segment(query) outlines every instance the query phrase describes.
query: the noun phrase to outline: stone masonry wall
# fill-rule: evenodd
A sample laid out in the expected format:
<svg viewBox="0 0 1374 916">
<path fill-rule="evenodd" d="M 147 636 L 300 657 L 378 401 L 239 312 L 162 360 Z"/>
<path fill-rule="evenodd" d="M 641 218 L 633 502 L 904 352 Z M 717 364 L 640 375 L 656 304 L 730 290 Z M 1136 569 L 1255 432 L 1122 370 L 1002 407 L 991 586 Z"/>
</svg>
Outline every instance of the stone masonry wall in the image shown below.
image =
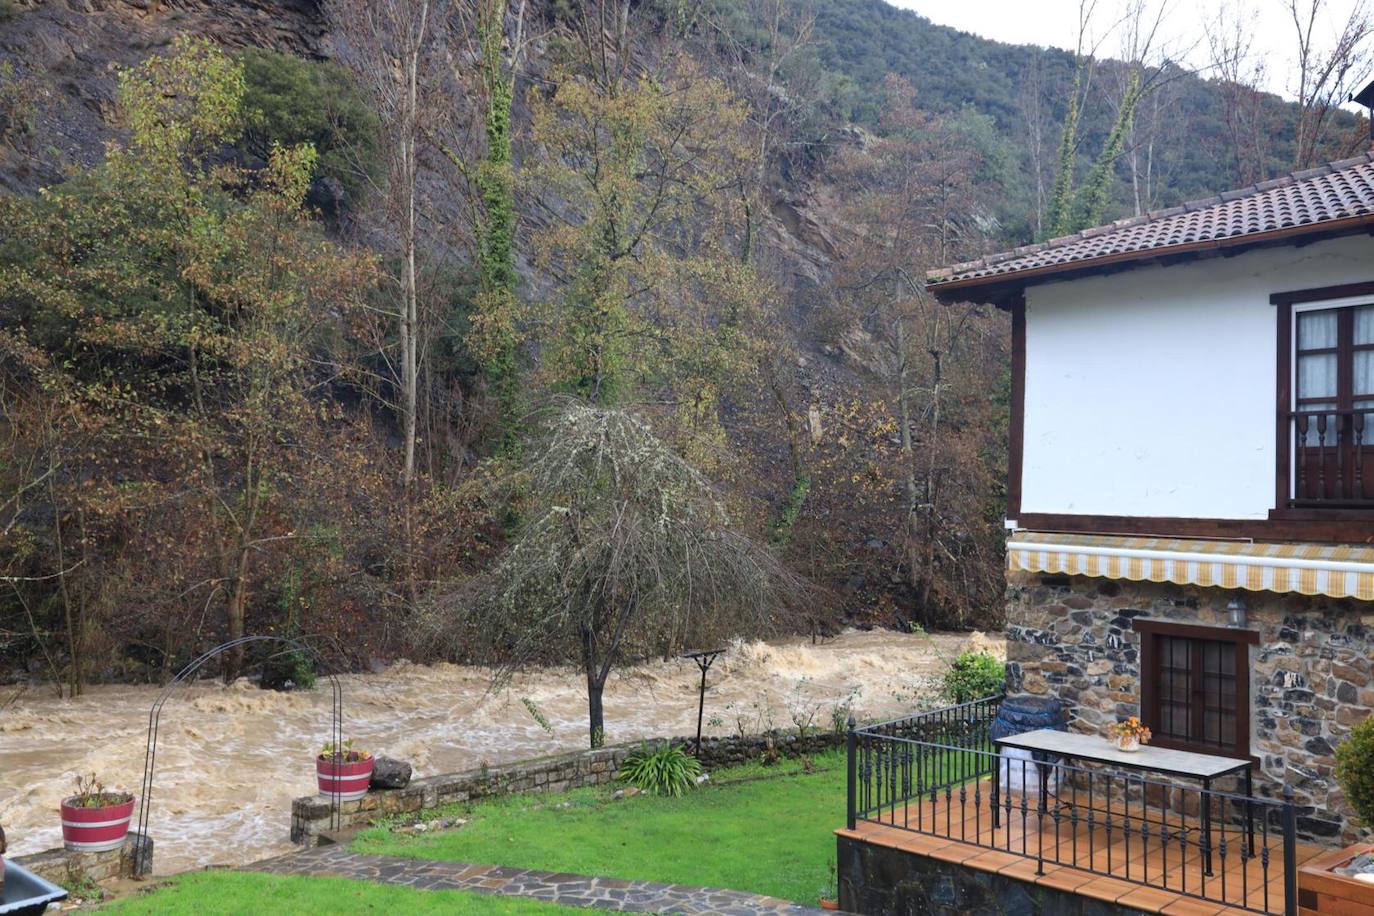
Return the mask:
<svg viewBox="0 0 1374 916">
<path fill-rule="evenodd" d="M 1251 648 L 1251 753 L 1261 761 L 1256 782 L 1257 794 L 1278 798 L 1286 781 L 1293 787 L 1299 808 L 1299 831 L 1304 837 L 1326 843 L 1353 842 L 1359 837 L 1356 821 L 1334 779 L 1334 747 L 1374 709 L 1374 603 L 1244 591 L 1249 628 L 1259 631 L 1259 643 Z M 1226 603 L 1236 595 L 1229 590 L 1090 578 L 1009 573 L 1007 595 L 1008 691 L 1058 695 L 1069 711 L 1071 729 L 1098 735 L 1121 717 L 1139 714 L 1139 637 L 1131 620 L 1143 617 L 1214 626 L 1227 626 Z"/>
<path fill-rule="evenodd" d="M 121 848 L 102 852 L 79 852 L 59 848 L 32 854 L 12 857 L 13 861 L 46 880 L 68 888 L 81 884 L 96 883 L 119 877 L 127 878 L 138 877 L 151 873 L 152 853 L 152 841 L 131 830 Z M 135 861 L 145 866 L 142 872 L 135 871 Z M 137 852 L 142 846 L 147 848 L 141 860 Z"/>
<path fill-rule="evenodd" d="M 516 763 L 415 779 L 404 789 L 372 790 L 362 799 L 341 804 L 341 828 L 364 825 L 388 816 L 412 814 L 454 803 L 521 793 L 558 792 L 613 782 L 628 752 L 640 745 L 635 743 L 589 751 L 574 752 Z M 770 744 L 782 757 L 815 753 L 844 746 L 846 736 L 829 733 L 796 734 L 780 732 L 772 735 L 704 737 L 700 758 L 705 770 L 762 758 Z M 308 845 L 318 842 L 321 835 L 331 829 L 331 803 L 324 795 L 313 795 L 295 799 L 292 804 L 291 841 Z M 682 737 L 669 740 L 690 749 L 695 743 L 695 737 Z"/>
</svg>

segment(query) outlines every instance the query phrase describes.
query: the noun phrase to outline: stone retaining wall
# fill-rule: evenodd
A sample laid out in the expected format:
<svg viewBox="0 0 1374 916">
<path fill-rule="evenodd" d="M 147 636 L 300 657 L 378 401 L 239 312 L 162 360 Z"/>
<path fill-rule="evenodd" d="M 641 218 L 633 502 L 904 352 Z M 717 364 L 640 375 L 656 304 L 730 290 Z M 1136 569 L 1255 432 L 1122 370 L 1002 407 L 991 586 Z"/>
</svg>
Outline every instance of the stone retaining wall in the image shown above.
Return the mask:
<svg viewBox="0 0 1374 916">
<path fill-rule="evenodd" d="M 932 916 L 1119 916 L 1145 916 L 1137 909 L 1016 878 L 926 856 L 838 836 L 837 845 L 839 906 L 844 912 L 869 916 L 903 916 L 917 913 Z M 1197 912 L 1211 912 L 1200 906 Z"/>
<path fill-rule="evenodd" d="M 1250 648 L 1251 753 L 1259 759 L 1256 793 L 1278 798 L 1285 782 L 1293 786 L 1299 808 L 1299 833 L 1305 838 L 1327 843 L 1358 839 L 1352 813 L 1334 779 L 1334 747 L 1374 709 L 1374 603 L 1245 591 L 1249 628 L 1259 631 L 1258 644 Z M 1237 593 L 1222 589 L 1063 576 L 1008 573 L 1007 608 L 1008 691 L 1055 695 L 1065 703 L 1075 730 L 1099 735 L 1116 720 L 1139 713 L 1139 638 L 1131 621 L 1143 617 L 1215 626 L 1227 626 L 1226 604 Z"/>
<path fill-rule="evenodd" d="M 574 752 L 510 764 L 414 779 L 403 789 L 373 789 L 362 799 L 341 803 L 341 828 L 365 825 L 389 816 L 413 814 L 449 804 L 522 793 L 556 792 L 613 782 L 628 752 L 639 746 L 639 742 L 589 751 Z M 707 770 L 762 758 L 771 743 L 780 756 L 792 757 L 843 747 L 845 735 L 813 733 L 802 737 L 792 733 L 777 733 L 770 735 L 703 737 L 700 759 Z M 297 798 L 292 802 L 291 841 L 311 846 L 319 842 L 321 835 L 331 829 L 331 802 L 321 794 Z M 695 737 L 670 738 L 671 742 L 692 749 Z"/>
<path fill-rule="evenodd" d="M 103 852 L 77 852 L 60 848 L 27 855 L 10 857 L 13 861 L 44 879 L 67 888 L 82 884 L 97 883 L 119 877 L 127 878 L 140 877 L 151 873 L 153 845 L 152 840 L 131 830 L 121 848 Z M 145 867 L 140 871 L 135 871 L 135 862 L 139 860 L 138 851 L 145 848 L 141 863 Z"/>
</svg>

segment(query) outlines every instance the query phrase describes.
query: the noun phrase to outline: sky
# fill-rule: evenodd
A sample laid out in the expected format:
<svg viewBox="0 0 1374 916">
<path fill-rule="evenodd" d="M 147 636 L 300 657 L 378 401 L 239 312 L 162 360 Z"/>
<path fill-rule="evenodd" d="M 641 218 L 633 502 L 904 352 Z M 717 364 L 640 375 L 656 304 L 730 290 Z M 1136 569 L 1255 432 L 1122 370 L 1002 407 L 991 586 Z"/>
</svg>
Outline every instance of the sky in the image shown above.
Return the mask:
<svg viewBox="0 0 1374 916">
<path fill-rule="evenodd" d="M 1078 0 L 887 0 L 894 5 L 915 11 L 935 22 L 999 41 L 1073 49 L 1078 31 Z M 1233 8 L 1238 4 L 1253 21 L 1256 50 L 1263 50 L 1271 64 L 1268 89 L 1291 98 L 1290 83 L 1294 68 L 1295 30 L 1283 0 L 1229 0 Z M 1204 30 L 1226 0 L 1167 0 L 1166 26 L 1172 45 L 1182 53 L 1192 47 L 1189 63 L 1196 67 L 1205 67 L 1207 52 Z M 1326 0 L 1322 28 L 1327 42 L 1331 41 L 1352 10 L 1362 0 Z M 1098 34 L 1104 33 L 1125 7 L 1125 0 L 1097 0 Z M 1107 37 L 1100 52 L 1105 56 L 1117 56 L 1118 43 Z"/>
</svg>

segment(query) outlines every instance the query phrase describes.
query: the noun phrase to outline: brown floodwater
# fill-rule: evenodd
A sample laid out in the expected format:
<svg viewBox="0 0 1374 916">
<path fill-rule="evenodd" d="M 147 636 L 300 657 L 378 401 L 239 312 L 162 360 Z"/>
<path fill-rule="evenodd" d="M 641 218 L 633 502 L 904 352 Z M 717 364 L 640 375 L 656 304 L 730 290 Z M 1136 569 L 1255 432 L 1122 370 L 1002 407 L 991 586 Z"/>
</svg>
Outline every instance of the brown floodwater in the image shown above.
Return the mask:
<svg viewBox="0 0 1374 916">
<path fill-rule="evenodd" d="M 228 686 L 210 680 L 185 687 L 166 704 L 162 715 L 150 822 L 156 873 L 167 874 L 212 864 L 237 865 L 288 850 L 290 800 L 314 791 L 313 757 L 330 732 L 330 693 L 327 687 L 292 694 L 260 690 L 243 680 Z M 489 676 L 483 669 L 447 664 L 424 666 L 401 662 L 380 673 L 342 676 L 344 733 L 369 751 L 411 761 L 417 776 L 448 772 L 586 746 L 585 684 L 575 670 L 545 669 L 523 674 L 499 693 L 488 693 Z M 804 639 L 734 644 L 711 668 L 706 704 L 706 733 L 757 732 L 770 726 L 793 728 L 798 721 L 828 727 L 837 705 L 849 696 L 860 719 L 897 716 L 931 695 L 946 661 L 970 646 L 1004 655 L 1001 639 L 965 634 L 906 634 L 851 631 L 816 645 Z M 142 777 L 148 710 L 159 690 L 146 686 L 97 686 L 75 699 L 60 699 L 34 687 L 0 712 L 0 821 L 8 835 L 11 854 L 20 855 L 61 845 L 58 806 L 78 773 L 97 773 L 108 787 L 137 791 Z M 645 663 L 614 675 L 605 695 L 608 743 L 656 736 L 691 734 L 695 727 L 699 670 L 690 660 Z M 548 730 L 530 713 L 526 700 L 537 709 Z"/>
</svg>

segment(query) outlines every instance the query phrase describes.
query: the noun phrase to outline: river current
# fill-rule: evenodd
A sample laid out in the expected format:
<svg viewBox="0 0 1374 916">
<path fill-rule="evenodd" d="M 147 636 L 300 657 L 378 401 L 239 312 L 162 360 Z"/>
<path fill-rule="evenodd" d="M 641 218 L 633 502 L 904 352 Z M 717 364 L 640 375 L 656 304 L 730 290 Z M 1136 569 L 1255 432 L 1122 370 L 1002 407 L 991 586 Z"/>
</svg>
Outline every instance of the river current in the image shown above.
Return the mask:
<svg viewBox="0 0 1374 916">
<path fill-rule="evenodd" d="M 290 799 L 314 792 L 313 757 L 330 732 L 330 693 L 327 687 L 288 693 L 265 691 L 243 681 L 230 685 L 207 681 L 184 687 L 167 703 L 162 715 L 150 823 L 156 873 L 166 874 L 209 865 L 238 865 L 288 850 Z M 401 662 L 380 673 L 343 675 L 344 732 L 369 751 L 410 761 L 419 777 L 586 746 L 585 684 L 576 670 L 544 669 L 519 676 L 508 687 L 493 693 L 486 670 L 456 665 L 417 665 Z M 975 634 L 910 634 L 850 631 L 816 645 L 803 638 L 735 644 L 710 669 L 705 732 L 719 734 L 805 724 L 827 728 L 848 697 L 860 719 L 896 716 L 933 695 L 946 662 L 968 647 L 1003 655 L 1002 640 Z M 155 686 L 94 686 L 76 699 L 58 699 L 42 686 L 31 687 L 0 709 L 0 818 L 15 856 L 61 845 L 58 808 L 78 773 L 96 773 L 108 787 L 137 791 L 141 781 L 149 707 L 159 691 Z M 613 676 L 605 695 L 607 743 L 694 732 L 700 674 L 693 661 L 643 663 Z"/>
</svg>

